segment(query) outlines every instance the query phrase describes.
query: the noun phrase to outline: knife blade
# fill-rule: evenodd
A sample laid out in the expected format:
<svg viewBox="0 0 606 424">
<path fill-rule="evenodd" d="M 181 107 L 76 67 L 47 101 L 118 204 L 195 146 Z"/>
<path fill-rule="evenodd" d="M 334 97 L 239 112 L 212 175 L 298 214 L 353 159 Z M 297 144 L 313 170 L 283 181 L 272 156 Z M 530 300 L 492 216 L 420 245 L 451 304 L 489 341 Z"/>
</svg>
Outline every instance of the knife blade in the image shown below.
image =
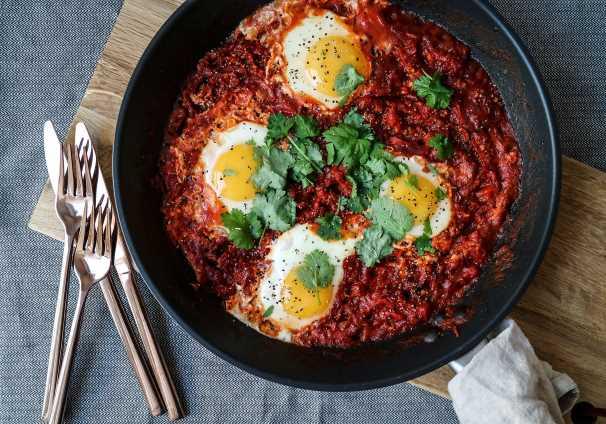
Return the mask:
<svg viewBox="0 0 606 424">
<path fill-rule="evenodd" d="M 151 368 L 157 382 L 170 420 L 176 420 L 184 415 L 183 409 L 174 384 L 168 370 L 165 360 L 154 336 L 137 289 L 134 282 L 133 265 L 123 237 L 121 229 L 118 222 L 116 242 L 114 253 L 114 265 L 123 288 L 136 325 L 142 340 L 144 348 L 151 363 Z M 96 153 L 89 134 L 84 124 L 80 121 L 76 126 L 76 143 L 78 147 L 82 144 L 89 147 L 88 156 L 92 158 L 91 169 L 95 170 L 97 183 L 96 192 L 98 196 L 107 196 L 115 212 L 112 198 L 109 194 Z"/>
<path fill-rule="evenodd" d="M 59 166 L 60 164 L 59 159 L 61 154 L 60 143 L 52 123 L 51 121 L 46 121 L 44 125 L 44 152 L 49 179 L 54 192 L 55 194 L 57 191 L 57 187 L 59 176 Z"/>
</svg>

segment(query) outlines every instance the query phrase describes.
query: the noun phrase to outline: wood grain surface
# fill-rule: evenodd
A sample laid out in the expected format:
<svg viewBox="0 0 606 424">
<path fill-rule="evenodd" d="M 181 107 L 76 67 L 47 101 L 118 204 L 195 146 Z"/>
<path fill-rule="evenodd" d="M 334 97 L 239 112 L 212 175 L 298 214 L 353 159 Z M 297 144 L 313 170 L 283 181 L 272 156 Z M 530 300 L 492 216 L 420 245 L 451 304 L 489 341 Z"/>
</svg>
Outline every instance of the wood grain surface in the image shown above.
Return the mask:
<svg viewBox="0 0 606 424">
<path fill-rule="evenodd" d="M 524 330 L 541 358 L 548 361 L 557 369 L 567 373 L 579 384 L 582 398 L 603 406 L 606 397 L 606 174 L 566 157 L 563 160 L 563 180 L 561 205 L 554 236 L 544 261 L 534 281 L 512 315 Z M 107 178 L 111 175 L 111 154 L 116 118 L 123 93 L 133 70 L 141 54 L 156 31 L 181 2 L 177 0 L 126 0 L 77 113 L 68 137 L 73 137 L 74 122 L 85 121 L 99 148 L 102 167 Z M 62 238 L 62 230 L 54 212 L 51 187 L 47 182 L 29 222 L 29 228 L 58 239 Z M 453 373 L 445 367 L 412 381 L 416 385 L 442 396 L 448 396 L 447 384 Z"/>
</svg>

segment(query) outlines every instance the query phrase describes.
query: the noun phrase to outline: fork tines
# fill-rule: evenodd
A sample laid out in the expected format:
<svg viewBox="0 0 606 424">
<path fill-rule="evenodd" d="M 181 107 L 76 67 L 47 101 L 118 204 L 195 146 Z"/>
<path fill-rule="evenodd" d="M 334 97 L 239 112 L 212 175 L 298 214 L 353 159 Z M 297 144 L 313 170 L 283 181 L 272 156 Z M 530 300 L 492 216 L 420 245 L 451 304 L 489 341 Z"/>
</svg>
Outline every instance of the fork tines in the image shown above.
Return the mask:
<svg viewBox="0 0 606 424">
<path fill-rule="evenodd" d="M 89 209 L 88 202 L 85 204 L 79 231 L 76 249 L 83 250 L 103 256 L 111 257 L 113 251 L 114 233 L 114 220 L 111 205 L 106 197 L 101 196 L 96 206 L 92 204 L 90 212 L 87 210 Z"/>
</svg>

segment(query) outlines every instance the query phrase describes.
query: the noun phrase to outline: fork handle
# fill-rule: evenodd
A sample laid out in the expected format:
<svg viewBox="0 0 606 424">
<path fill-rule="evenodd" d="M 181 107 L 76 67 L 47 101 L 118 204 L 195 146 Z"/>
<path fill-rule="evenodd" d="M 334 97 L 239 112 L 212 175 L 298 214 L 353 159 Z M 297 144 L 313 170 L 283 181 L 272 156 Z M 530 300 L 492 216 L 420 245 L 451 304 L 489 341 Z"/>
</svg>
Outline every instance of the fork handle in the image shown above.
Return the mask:
<svg viewBox="0 0 606 424">
<path fill-rule="evenodd" d="M 158 397 L 157 390 L 153 382 L 150 378 L 144 362 L 135 344 L 131 330 L 126 321 L 124 311 L 117 297 L 110 274 L 100 282 L 102 291 L 109 310 L 120 337 L 126 350 L 127 355 L 140 385 L 149 409 L 153 416 L 159 416 L 162 412 L 162 404 Z"/>
<path fill-rule="evenodd" d="M 130 308 L 145 349 L 151 364 L 151 367 L 159 387 L 167 412 L 169 419 L 173 421 L 183 417 L 184 413 L 173 381 L 169 372 L 164 358 L 149 324 L 146 314 L 143 308 L 142 302 L 133 280 L 131 272 L 119 275 Z"/>
<path fill-rule="evenodd" d="M 42 421 L 48 422 L 49 417 L 55 393 L 56 382 L 58 377 L 63 348 L 64 330 L 70 274 L 72 255 L 73 236 L 69 235 L 65 232 L 61 273 L 55 310 L 51 340 L 46 380 L 42 414 Z"/>
<path fill-rule="evenodd" d="M 81 288 L 79 292 L 78 298 L 70 331 L 57 383 L 55 390 L 55 395 L 50 413 L 49 424 L 61 424 L 66 402 L 67 389 L 72 368 L 72 364 L 75 356 L 75 348 L 78 342 L 83 313 L 88 291 Z"/>
</svg>

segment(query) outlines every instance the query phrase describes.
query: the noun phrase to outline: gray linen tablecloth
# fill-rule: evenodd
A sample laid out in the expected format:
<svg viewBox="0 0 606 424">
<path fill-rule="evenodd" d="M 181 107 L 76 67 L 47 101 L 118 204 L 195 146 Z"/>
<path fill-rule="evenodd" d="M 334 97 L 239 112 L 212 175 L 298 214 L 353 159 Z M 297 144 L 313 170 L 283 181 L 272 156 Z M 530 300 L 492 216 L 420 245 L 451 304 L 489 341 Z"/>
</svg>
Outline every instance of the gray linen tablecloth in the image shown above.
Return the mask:
<svg viewBox="0 0 606 424">
<path fill-rule="evenodd" d="M 0 0 L 0 323 L 0 423 L 36 423 L 40 411 L 61 252 L 60 243 L 26 229 L 26 223 L 46 178 L 41 135 L 43 120 L 53 119 L 63 137 L 82 96 L 95 64 L 120 8 L 120 0 L 41 1 Z M 143 287 L 145 298 L 189 413 L 183 423 L 309 423 L 373 422 L 382 423 L 447 423 L 456 421 L 450 402 L 406 384 L 373 391 L 343 394 L 320 393 L 288 388 L 253 377 L 220 360 L 196 343 L 161 311 Z M 560 126 L 563 152 L 600 169 L 606 169 L 606 7 L 603 0 L 491 0 L 524 39 L 538 63 L 552 95 Z M 167 422 L 165 418 L 150 418 L 118 337 L 99 294 L 96 290 L 89 303 L 70 393 L 68 422 L 107 423 Z"/>
</svg>

